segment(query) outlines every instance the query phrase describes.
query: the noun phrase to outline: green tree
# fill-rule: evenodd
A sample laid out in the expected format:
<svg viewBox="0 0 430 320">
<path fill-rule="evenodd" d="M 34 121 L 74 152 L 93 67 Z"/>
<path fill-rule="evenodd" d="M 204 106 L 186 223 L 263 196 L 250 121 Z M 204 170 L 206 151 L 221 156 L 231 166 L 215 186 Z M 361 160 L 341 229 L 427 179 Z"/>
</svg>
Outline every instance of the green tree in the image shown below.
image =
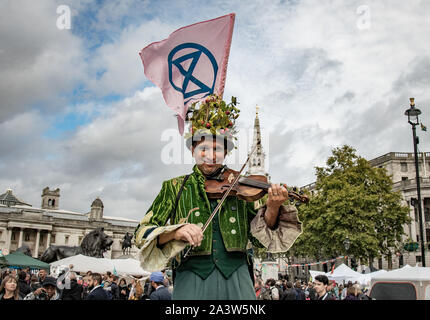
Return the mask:
<svg viewBox="0 0 430 320">
<path fill-rule="evenodd" d="M 326 162 L 326 167 L 316 167 L 316 189 L 308 205 L 299 207 L 299 217 L 303 224 L 303 232 L 293 246 L 290 253 L 296 256 L 313 257 L 318 260 L 322 258 L 333 258 L 340 255 L 349 255 L 366 262 L 370 259 L 383 255 L 390 256 L 395 252 L 402 242 L 403 230 L 403 224 L 411 222 L 408 215 L 409 209 L 401 204 L 401 194 L 392 190 L 392 181 L 384 168 L 373 168 L 367 160 L 357 155 L 355 148 L 345 145 L 343 147 L 333 149 L 332 154 Z M 347 237 L 350 241 L 350 247 L 348 251 L 344 248 L 344 242 Z"/>
</svg>

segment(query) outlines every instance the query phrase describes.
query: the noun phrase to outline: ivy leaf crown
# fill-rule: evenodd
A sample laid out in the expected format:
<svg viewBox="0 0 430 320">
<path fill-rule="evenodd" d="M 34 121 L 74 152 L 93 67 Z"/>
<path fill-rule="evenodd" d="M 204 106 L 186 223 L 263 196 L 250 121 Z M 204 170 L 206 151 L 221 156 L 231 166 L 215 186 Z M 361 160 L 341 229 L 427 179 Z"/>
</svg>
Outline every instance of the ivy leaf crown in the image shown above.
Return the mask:
<svg viewBox="0 0 430 320">
<path fill-rule="evenodd" d="M 184 138 L 191 138 L 194 134 L 209 133 L 209 132 L 213 135 L 223 135 L 229 137 L 227 138 L 238 140 L 235 136 L 237 133 L 235 122 L 239 116 L 240 110 L 236 107 L 238 104 L 236 97 L 232 97 L 231 102 L 227 104 L 218 95 L 212 94 L 205 98 L 205 100 L 193 103 L 188 109 L 187 114 L 186 121 L 190 121 L 189 132 L 185 134 Z"/>
</svg>

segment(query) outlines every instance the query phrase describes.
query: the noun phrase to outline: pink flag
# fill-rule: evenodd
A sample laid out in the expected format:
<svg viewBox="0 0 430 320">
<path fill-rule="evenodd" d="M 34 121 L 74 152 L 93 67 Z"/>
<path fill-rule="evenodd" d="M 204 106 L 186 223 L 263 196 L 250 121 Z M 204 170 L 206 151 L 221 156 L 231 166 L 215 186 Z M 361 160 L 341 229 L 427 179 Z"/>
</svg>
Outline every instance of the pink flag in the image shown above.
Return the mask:
<svg viewBox="0 0 430 320">
<path fill-rule="evenodd" d="M 144 66 L 144 72 L 148 79 L 161 89 L 166 104 L 177 113 L 179 132 L 183 135 L 185 117 L 189 105 L 213 93 L 222 97 L 224 90 L 227 66 L 234 24 L 235 14 L 231 13 L 227 15 L 181 28 L 173 32 L 167 39 L 152 43 L 140 51 L 140 55 Z"/>
</svg>

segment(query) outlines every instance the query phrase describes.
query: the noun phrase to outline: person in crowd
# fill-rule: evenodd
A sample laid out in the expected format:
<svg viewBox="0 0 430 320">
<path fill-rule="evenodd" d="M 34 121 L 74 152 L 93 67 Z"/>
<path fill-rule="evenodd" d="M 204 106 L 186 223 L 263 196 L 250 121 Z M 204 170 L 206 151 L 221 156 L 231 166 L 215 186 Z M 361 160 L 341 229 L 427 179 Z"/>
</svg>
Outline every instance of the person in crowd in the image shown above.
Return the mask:
<svg viewBox="0 0 430 320">
<path fill-rule="evenodd" d="M 114 300 L 118 300 L 119 298 L 119 288 L 117 283 L 119 278 L 118 276 L 114 275 L 111 274 L 110 279 L 110 286 L 109 284 L 110 291 Z"/>
<path fill-rule="evenodd" d="M 152 300 L 172 300 L 172 295 L 167 288 L 163 285 L 164 278 L 163 274 L 160 272 L 153 272 L 150 276 L 149 280 L 150 278 L 151 285 L 154 289 L 154 291 L 150 294 L 149 299 Z"/>
<path fill-rule="evenodd" d="M 309 296 L 310 300 L 317 300 L 317 295 L 314 287 L 314 283 L 310 281 L 308 282 L 308 286 L 307 290 L 309 291 Z"/>
<path fill-rule="evenodd" d="M 119 289 L 119 299 L 122 300 L 127 300 L 129 296 L 130 292 L 130 290 L 128 287 L 126 280 L 123 278 L 121 278 L 118 285 Z"/>
<path fill-rule="evenodd" d="M 329 292 L 330 293 L 332 297 L 336 299 L 335 293 L 334 291 L 335 281 L 331 280 L 329 280 L 327 287 L 327 292 Z"/>
<path fill-rule="evenodd" d="M 92 275 L 91 271 L 89 271 L 84 275 L 83 280 L 83 285 L 82 283 L 83 290 L 83 294 L 82 299 L 85 300 L 88 295 L 90 290 L 89 289 L 89 283 Z"/>
<path fill-rule="evenodd" d="M 88 289 L 90 290 L 88 295 L 86 296 L 86 300 L 110 300 L 107 292 L 105 291 L 101 285 L 102 281 L 102 276 L 98 273 L 92 273 L 92 274 L 89 280 L 89 284 Z"/>
<path fill-rule="evenodd" d="M 110 278 L 111 274 L 112 273 L 108 272 L 107 273 L 102 275 L 102 279 L 101 286 L 105 289 L 109 287 L 110 285 Z"/>
<path fill-rule="evenodd" d="M 257 300 L 260 300 L 262 290 L 263 290 L 264 285 L 262 279 L 256 277 L 254 285 L 256 296 Z"/>
<path fill-rule="evenodd" d="M 148 300 L 150 295 L 154 289 L 151 285 L 149 278 L 147 278 L 143 286 L 143 294 L 142 299 L 144 300 Z"/>
<path fill-rule="evenodd" d="M 34 275 L 31 275 L 30 282 L 30 288 L 32 292 L 33 292 L 37 289 L 41 287 L 41 284 L 39 283 L 39 279 L 37 275 L 36 274 L 32 274 Z"/>
<path fill-rule="evenodd" d="M 19 293 L 20 293 L 18 282 L 16 278 L 10 275 L 6 275 L 2 281 L 0 287 L 0 301 L 3 300 L 22 300 L 22 299 Z"/>
<path fill-rule="evenodd" d="M 131 284 L 130 292 L 129 296 L 129 300 L 138 300 L 142 299 L 143 291 L 140 281 L 136 280 L 137 279 L 132 279 Z"/>
<path fill-rule="evenodd" d="M 347 289 L 351 286 L 353 285 L 352 281 L 348 281 L 347 285 L 344 287 L 342 291 L 341 298 L 343 301 L 346 298 L 347 294 Z"/>
<path fill-rule="evenodd" d="M 83 286 L 83 277 L 80 275 L 76 275 L 77 281 L 77 283 L 82 286 Z"/>
<path fill-rule="evenodd" d="M 305 300 L 305 296 L 304 292 L 302 288 L 301 282 L 299 280 L 297 281 L 296 281 L 295 285 L 294 285 L 296 293 L 296 300 Z"/>
<path fill-rule="evenodd" d="M 43 283 L 43 282 L 47 275 L 47 271 L 43 269 L 42 268 L 39 272 L 38 277 L 39 275 L 39 282 L 40 284 Z"/>
<path fill-rule="evenodd" d="M 264 288 L 261 294 L 261 299 L 264 300 L 279 300 L 279 291 L 277 287 L 275 286 L 276 282 L 273 278 L 271 278 L 267 280 Z"/>
<path fill-rule="evenodd" d="M 284 291 L 283 295 L 281 296 L 281 300 L 296 300 L 297 293 L 295 289 L 294 287 L 293 289 L 293 283 L 289 281 L 287 281 L 286 284 L 286 288 Z"/>
<path fill-rule="evenodd" d="M 164 277 L 163 285 L 168 289 L 171 294 L 173 291 L 173 285 L 166 273 L 163 273 Z"/>
<path fill-rule="evenodd" d="M 62 300 L 82 300 L 83 294 L 83 287 L 79 284 L 78 283 L 75 272 L 69 272 L 68 277 L 70 282 L 69 283 L 65 282 L 65 286 L 62 292 Z M 68 285 L 70 285 L 70 288 L 67 288 Z"/>
<path fill-rule="evenodd" d="M 31 274 L 30 271 L 24 271 L 26 272 L 25 283 L 26 281 L 27 285 L 31 286 L 30 285 Z M 29 268 L 27 269 L 29 270 Z M 26 268 L 25 270 L 27 270 Z"/>
<path fill-rule="evenodd" d="M 356 297 L 357 295 L 358 300 L 370 300 L 370 297 L 365 294 L 362 290 L 361 285 L 357 283 L 358 284 L 354 284 L 353 287 L 355 287 L 356 293 Z"/>
<path fill-rule="evenodd" d="M 318 275 L 315 277 L 314 286 L 315 290 L 318 296 L 318 300 L 334 300 L 334 297 L 327 290 L 327 286 L 329 285 L 329 281 L 326 275 Z"/>
<path fill-rule="evenodd" d="M 43 281 L 41 285 L 42 285 L 42 287 L 37 289 L 33 292 L 31 292 L 23 299 L 26 300 L 60 300 L 60 293 L 57 286 L 57 281 L 54 277 L 48 276 L 46 276 Z"/>
<path fill-rule="evenodd" d="M 1 280 L 2 282 L 5 278 L 5 277 L 9 275 L 9 270 L 6 270 L 2 272 L 1 276 Z"/>
<path fill-rule="evenodd" d="M 344 284 L 340 283 L 342 284 L 339 284 L 338 289 L 338 300 L 343 300 L 342 297 L 343 290 L 344 288 Z"/>
<path fill-rule="evenodd" d="M 276 281 L 275 286 L 278 290 L 279 300 L 282 295 L 284 291 L 283 284 L 282 286 L 282 282 L 283 281 L 280 280 Z"/>
<path fill-rule="evenodd" d="M 344 300 L 358 300 L 358 298 L 357 293 L 358 295 L 357 287 L 354 285 L 352 285 L 347 288 L 347 294 Z"/>
<path fill-rule="evenodd" d="M 27 295 L 31 292 L 31 289 L 26 280 L 27 274 L 25 271 L 22 270 L 18 272 L 18 284 L 20 295 L 21 297 L 25 297 Z"/>
</svg>

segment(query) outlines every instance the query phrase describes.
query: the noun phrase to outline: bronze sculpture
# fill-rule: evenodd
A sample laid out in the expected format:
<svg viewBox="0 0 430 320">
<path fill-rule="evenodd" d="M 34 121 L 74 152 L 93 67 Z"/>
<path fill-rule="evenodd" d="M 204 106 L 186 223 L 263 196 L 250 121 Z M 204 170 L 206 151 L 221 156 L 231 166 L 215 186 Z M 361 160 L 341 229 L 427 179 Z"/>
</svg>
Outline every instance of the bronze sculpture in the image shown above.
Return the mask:
<svg viewBox="0 0 430 320">
<path fill-rule="evenodd" d="M 129 254 L 130 254 L 130 249 L 132 245 L 132 242 L 131 242 L 133 235 L 129 234 L 129 232 L 127 232 L 124 236 L 122 243 L 122 250 L 124 255 Z"/>
<path fill-rule="evenodd" d="M 86 235 L 79 246 L 62 246 L 52 245 L 45 250 L 40 259 L 42 261 L 49 263 L 68 257 L 76 255 L 81 254 L 88 256 L 102 258 L 105 251 L 110 250 L 113 240 L 108 235 L 104 233 L 104 228 L 97 228 Z"/>
</svg>

